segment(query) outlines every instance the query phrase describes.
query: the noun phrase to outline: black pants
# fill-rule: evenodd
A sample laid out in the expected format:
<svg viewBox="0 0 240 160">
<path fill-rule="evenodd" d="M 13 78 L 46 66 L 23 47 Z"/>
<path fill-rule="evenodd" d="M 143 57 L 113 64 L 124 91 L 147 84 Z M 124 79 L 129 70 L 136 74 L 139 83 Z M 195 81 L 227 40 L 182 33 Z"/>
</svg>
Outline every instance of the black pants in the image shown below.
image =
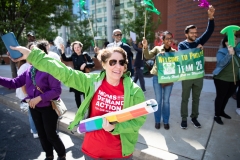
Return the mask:
<svg viewBox="0 0 240 160">
<path fill-rule="evenodd" d="M 52 106 L 47 106 L 49 107 L 35 107 L 35 109 L 30 108 L 31 114 L 37 130 L 38 132 L 39 138 L 43 149 L 46 153 L 46 157 L 49 157 L 54 155 L 53 152 L 53 148 L 55 149 L 59 157 L 62 157 L 66 155 L 65 147 L 63 143 L 56 132 L 57 123 L 58 119 L 58 115 L 56 113 L 52 108 Z"/>
<path fill-rule="evenodd" d="M 144 91 L 146 91 L 145 86 L 145 82 L 143 74 L 143 70 L 139 67 L 135 67 L 135 76 L 133 81 L 136 83 L 138 80 L 139 78 L 141 89 Z"/>
<path fill-rule="evenodd" d="M 216 92 L 215 107 L 215 116 L 219 116 L 224 113 L 225 108 L 227 103 L 229 99 L 236 90 L 238 84 L 236 85 L 235 86 L 234 82 L 229 82 L 217 79 L 214 79 L 214 83 L 216 88 Z"/>
<path fill-rule="evenodd" d="M 78 109 L 80 107 L 81 103 L 81 96 L 82 94 L 84 98 L 84 94 L 81 92 L 76 90 L 74 91 L 75 97 L 75 101 Z"/>
</svg>

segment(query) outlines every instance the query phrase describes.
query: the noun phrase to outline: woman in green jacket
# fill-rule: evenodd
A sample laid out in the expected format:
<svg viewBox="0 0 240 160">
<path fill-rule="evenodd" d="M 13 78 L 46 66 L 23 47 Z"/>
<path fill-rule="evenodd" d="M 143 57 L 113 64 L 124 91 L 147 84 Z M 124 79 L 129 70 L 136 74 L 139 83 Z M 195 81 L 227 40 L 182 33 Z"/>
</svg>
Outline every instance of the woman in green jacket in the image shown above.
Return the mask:
<svg viewBox="0 0 240 160">
<path fill-rule="evenodd" d="M 130 107 L 145 101 L 144 93 L 139 86 L 134 83 L 129 75 L 129 72 L 126 73 L 127 67 L 127 56 L 125 51 L 119 47 L 113 47 L 101 50 L 99 56 L 104 70 L 100 73 L 89 73 L 87 74 L 67 67 L 62 63 L 47 56 L 40 50 L 35 48 L 31 51 L 24 47 L 12 47 L 12 49 L 22 52 L 24 56 L 17 60 L 26 59 L 35 67 L 39 70 L 46 72 L 50 74 L 68 86 L 85 93 L 85 99 L 78 110 L 74 120 L 69 127 L 70 131 L 87 115 L 88 119 L 90 117 L 100 116 L 107 113 L 116 111 Z M 124 122 L 111 125 L 105 118 L 103 125 L 103 129 L 86 133 L 84 139 L 82 150 L 86 159 L 93 159 L 97 158 L 110 159 L 132 159 L 132 154 L 134 151 L 135 145 L 138 139 L 138 132 L 140 128 L 144 123 L 146 119 L 146 115 L 138 118 Z"/>
</svg>

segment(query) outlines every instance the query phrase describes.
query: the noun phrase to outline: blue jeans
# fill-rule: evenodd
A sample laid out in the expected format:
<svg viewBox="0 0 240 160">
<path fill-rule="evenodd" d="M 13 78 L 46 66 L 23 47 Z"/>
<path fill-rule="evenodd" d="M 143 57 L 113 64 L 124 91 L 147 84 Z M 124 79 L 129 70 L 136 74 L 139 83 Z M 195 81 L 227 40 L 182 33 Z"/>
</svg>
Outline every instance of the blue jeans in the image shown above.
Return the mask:
<svg viewBox="0 0 240 160">
<path fill-rule="evenodd" d="M 36 128 L 33 120 L 32 117 L 30 110 L 29 108 L 28 113 L 29 121 L 30 127 L 34 134 L 37 134 L 37 129 Z"/>
<path fill-rule="evenodd" d="M 158 104 L 158 109 L 155 113 L 154 111 L 155 121 L 156 123 L 160 123 L 161 121 L 161 115 L 163 118 L 163 122 L 164 124 L 168 124 L 169 123 L 170 111 L 170 102 L 169 102 L 172 89 L 173 85 L 169 85 L 169 86 L 162 87 L 160 83 L 158 83 L 158 76 L 153 76 L 153 86 L 155 94 L 155 97 Z"/>
</svg>

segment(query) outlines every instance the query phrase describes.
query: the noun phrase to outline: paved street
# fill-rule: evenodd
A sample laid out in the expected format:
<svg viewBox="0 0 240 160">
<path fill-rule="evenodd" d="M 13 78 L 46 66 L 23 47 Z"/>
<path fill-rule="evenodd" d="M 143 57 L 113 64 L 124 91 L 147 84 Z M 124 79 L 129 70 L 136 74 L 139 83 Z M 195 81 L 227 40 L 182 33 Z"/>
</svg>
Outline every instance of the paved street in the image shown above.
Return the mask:
<svg viewBox="0 0 240 160">
<path fill-rule="evenodd" d="M 1 127 L 0 136 L 0 160 L 42 160 L 45 158 L 45 154 L 42 149 L 39 139 L 34 139 L 30 131 L 28 117 L 23 113 L 10 108 L 0 103 L 0 129 Z M 79 150 L 82 143 L 82 139 L 71 135 L 68 135 L 62 132 L 59 132 L 59 135 L 63 141 L 66 148 L 67 155 L 67 159 L 71 160 L 78 159 L 84 159 L 81 151 Z M 58 157 L 55 151 L 54 153 L 54 157 Z"/>
</svg>

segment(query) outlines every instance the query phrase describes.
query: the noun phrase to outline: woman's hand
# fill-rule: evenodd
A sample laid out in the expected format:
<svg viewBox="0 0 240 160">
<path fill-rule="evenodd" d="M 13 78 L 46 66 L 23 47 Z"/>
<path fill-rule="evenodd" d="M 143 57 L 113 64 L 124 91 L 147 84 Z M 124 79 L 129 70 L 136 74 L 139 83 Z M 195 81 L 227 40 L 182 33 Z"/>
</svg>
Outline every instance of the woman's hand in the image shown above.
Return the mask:
<svg viewBox="0 0 240 160">
<path fill-rule="evenodd" d="M 42 100 L 41 97 L 42 96 L 38 96 L 34 98 L 29 100 L 29 102 L 28 102 L 30 107 L 34 109 L 37 104 Z"/>
<path fill-rule="evenodd" d="M 142 40 L 143 47 L 144 49 L 148 48 L 148 43 L 146 39 L 145 38 L 144 36 L 143 38 L 143 42 Z"/>
<path fill-rule="evenodd" d="M 31 50 L 28 49 L 28 48 L 21 46 L 14 47 L 10 46 L 10 47 L 12 50 L 16 50 L 22 53 L 23 55 L 23 56 L 17 59 L 12 59 L 9 55 L 8 53 L 8 55 L 11 59 L 13 62 L 18 62 L 18 61 L 27 59 L 27 58 L 29 55 L 31 51 Z"/>
<path fill-rule="evenodd" d="M 235 53 L 235 52 L 232 46 L 228 45 L 227 47 L 230 55 L 234 55 Z"/>
<path fill-rule="evenodd" d="M 103 122 L 102 127 L 105 131 L 111 132 L 110 131 L 114 130 L 115 126 L 115 125 L 110 124 L 108 120 L 105 118 L 103 118 Z"/>
<path fill-rule="evenodd" d="M 86 65 L 86 63 L 83 63 L 80 68 L 80 70 L 84 70 L 84 69 Z"/>
</svg>

